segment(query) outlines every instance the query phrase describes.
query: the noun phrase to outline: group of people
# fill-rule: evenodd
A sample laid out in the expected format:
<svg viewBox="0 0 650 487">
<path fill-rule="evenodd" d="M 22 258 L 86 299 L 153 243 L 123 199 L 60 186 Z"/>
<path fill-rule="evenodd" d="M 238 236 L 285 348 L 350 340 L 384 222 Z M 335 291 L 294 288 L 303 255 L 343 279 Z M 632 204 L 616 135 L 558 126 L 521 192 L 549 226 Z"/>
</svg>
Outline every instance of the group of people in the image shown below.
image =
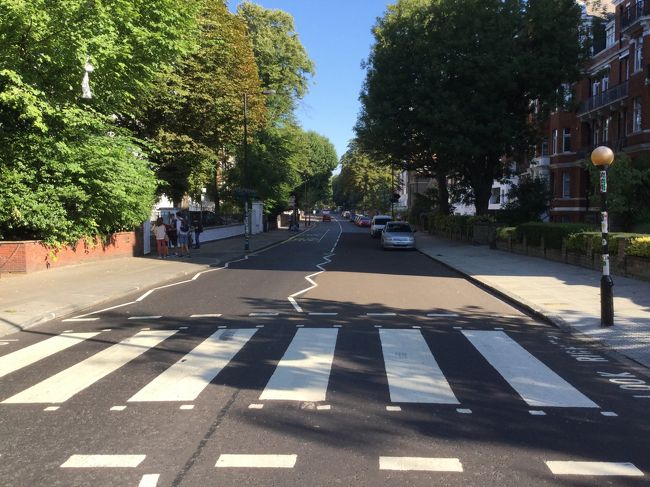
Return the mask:
<svg viewBox="0 0 650 487">
<path fill-rule="evenodd" d="M 159 258 L 164 259 L 169 256 L 169 249 L 175 249 L 175 255 L 178 257 L 191 257 L 189 249 L 191 246 L 191 234 L 192 228 L 187 218 L 184 218 L 181 212 L 177 212 L 172 219 L 169 225 L 165 224 L 162 217 L 158 217 L 152 229 L 156 242 L 157 253 Z M 200 234 L 203 230 L 202 224 L 199 220 L 193 228 L 194 234 L 194 249 L 200 248 Z"/>
</svg>

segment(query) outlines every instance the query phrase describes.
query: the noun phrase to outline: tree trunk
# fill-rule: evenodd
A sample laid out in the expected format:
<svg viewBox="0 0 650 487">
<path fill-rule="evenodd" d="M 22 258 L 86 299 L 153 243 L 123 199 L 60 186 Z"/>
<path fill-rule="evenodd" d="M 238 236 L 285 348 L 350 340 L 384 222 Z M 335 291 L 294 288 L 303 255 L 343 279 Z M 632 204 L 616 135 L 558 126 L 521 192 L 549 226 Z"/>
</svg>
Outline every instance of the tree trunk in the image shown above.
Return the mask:
<svg viewBox="0 0 650 487">
<path fill-rule="evenodd" d="M 437 200 L 438 198 L 438 205 L 440 213 L 447 216 L 450 212 L 449 198 L 449 194 L 447 184 L 447 179 L 445 175 L 436 175 L 436 179 L 438 187 Z"/>
</svg>

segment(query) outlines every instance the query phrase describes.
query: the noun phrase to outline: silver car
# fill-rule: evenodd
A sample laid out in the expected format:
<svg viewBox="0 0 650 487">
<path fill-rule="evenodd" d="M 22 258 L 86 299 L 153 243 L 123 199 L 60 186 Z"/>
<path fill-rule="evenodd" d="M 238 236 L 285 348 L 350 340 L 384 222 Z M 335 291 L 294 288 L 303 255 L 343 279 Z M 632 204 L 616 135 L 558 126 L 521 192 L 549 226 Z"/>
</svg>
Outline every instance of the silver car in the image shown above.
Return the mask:
<svg viewBox="0 0 650 487">
<path fill-rule="evenodd" d="M 414 232 L 409 223 L 398 221 L 390 221 L 385 225 L 381 235 L 381 244 L 383 249 L 399 248 L 410 249 L 415 249 L 415 239 Z"/>
</svg>

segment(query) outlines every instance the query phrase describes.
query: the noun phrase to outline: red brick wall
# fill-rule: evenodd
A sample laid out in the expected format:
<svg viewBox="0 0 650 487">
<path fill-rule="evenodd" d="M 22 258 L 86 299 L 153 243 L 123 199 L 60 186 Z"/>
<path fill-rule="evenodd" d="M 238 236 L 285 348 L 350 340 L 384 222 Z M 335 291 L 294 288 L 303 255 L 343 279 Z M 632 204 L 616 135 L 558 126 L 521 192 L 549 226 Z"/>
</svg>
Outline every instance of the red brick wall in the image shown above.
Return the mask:
<svg viewBox="0 0 650 487">
<path fill-rule="evenodd" d="M 120 232 L 112 235 L 111 239 L 107 244 L 96 238 L 94 245 L 88 245 L 82 239 L 74 246 L 65 247 L 57 250 L 49 247 L 39 241 L 10 241 L 0 242 L 0 273 L 23 273 L 39 271 L 57 267 L 109 258 L 142 255 L 141 240 L 137 232 Z"/>
</svg>

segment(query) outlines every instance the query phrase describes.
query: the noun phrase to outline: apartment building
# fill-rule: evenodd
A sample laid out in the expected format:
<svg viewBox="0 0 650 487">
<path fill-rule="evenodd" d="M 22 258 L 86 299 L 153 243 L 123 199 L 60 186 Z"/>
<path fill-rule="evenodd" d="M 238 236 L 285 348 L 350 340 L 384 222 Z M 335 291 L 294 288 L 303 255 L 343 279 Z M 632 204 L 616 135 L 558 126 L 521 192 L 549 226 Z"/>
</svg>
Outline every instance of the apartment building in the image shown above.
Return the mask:
<svg viewBox="0 0 650 487">
<path fill-rule="evenodd" d="M 640 0 L 613 0 L 612 5 L 615 10 L 605 18 L 585 14 L 585 20 L 593 25 L 594 44 L 592 55 L 587 68 L 587 76 L 572 88 L 577 103 L 572 110 L 559 108 L 549 119 L 546 141 L 546 149 L 553 197 L 550 214 L 551 222 L 598 222 L 599 194 L 593 194 L 583 162 L 598 145 L 607 145 L 617 153 L 625 153 L 633 158 L 650 151 L 650 1 Z"/>
</svg>

